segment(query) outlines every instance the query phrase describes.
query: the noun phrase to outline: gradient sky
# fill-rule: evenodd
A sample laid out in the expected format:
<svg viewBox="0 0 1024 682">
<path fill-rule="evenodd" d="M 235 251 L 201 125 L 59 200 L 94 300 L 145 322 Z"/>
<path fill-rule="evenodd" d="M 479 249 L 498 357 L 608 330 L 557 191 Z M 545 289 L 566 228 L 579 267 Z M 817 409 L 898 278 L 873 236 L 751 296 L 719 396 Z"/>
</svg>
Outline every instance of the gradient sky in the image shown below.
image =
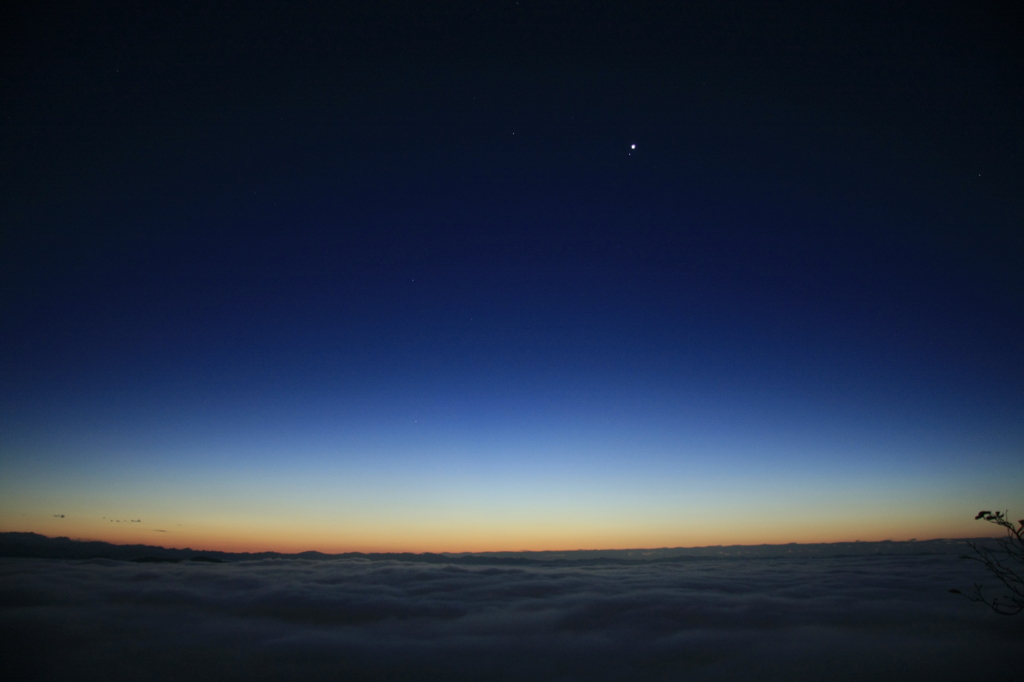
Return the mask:
<svg viewBox="0 0 1024 682">
<path fill-rule="evenodd" d="M 0 140 L 0 530 L 225 550 L 430 551 L 609 548 L 960 537 L 986 532 L 971 520 L 979 508 L 1024 508 L 1024 56 L 1020 10 L 928 4 L 875 11 L 859 3 L 768 9 L 751 4 L 691 3 L 684 9 L 609 3 L 513 2 L 489 4 L 252 5 L 243 13 L 207 3 L 172 8 L 20 6 L 5 21 Z"/>
</svg>

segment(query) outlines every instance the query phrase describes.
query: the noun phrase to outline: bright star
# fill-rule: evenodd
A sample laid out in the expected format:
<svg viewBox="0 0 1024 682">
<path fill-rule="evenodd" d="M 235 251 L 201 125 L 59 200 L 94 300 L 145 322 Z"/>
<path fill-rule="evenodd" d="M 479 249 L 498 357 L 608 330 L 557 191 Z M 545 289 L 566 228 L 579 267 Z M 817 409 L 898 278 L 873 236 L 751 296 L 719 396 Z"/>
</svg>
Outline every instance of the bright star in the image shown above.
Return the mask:
<svg viewBox="0 0 1024 682">
<path fill-rule="evenodd" d="M 636 146 L 635 144 L 631 144 L 631 149 L 634 149 L 635 151 Z"/>
</svg>

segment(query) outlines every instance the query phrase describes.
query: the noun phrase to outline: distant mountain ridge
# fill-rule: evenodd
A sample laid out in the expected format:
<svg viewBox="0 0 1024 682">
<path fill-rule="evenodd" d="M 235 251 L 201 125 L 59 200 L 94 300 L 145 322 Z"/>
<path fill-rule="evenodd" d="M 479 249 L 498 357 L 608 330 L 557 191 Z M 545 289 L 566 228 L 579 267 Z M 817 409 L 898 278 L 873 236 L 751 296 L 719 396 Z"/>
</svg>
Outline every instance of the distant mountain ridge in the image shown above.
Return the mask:
<svg viewBox="0 0 1024 682">
<path fill-rule="evenodd" d="M 967 551 L 966 540 L 893 541 L 771 545 L 746 545 L 648 549 L 452 553 L 372 553 L 352 552 L 333 554 L 311 551 L 289 554 L 274 552 L 241 553 L 171 548 L 138 544 L 120 545 L 99 541 L 72 540 L 66 537 L 53 538 L 30 532 L 0 532 L 0 558 L 89 559 L 107 559 L 148 563 L 191 561 L 219 563 L 268 559 L 311 560 L 361 559 L 373 561 L 399 561 L 423 563 L 470 564 L 605 564 L 720 559 L 791 557 L 832 557 L 878 555 L 956 555 Z"/>
<path fill-rule="evenodd" d="M 241 553 L 199 550 L 189 548 L 177 549 L 146 545 L 120 545 L 99 541 L 72 540 L 66 537 L 52 538 L 32 532 L 0 532 L 0 557 L 72 559 L 109 559 L 129 561 L 182 561 L 191 560 L 202 561 L 211 559 L 226 562 L 275 558 L 317 560 L 348 558 L 386 559 L 412 561 L 435 561 L 439 563 L 449 560 L 443 555 L 405 553 L 383 554 L 369 554 L 356 552 L 337 554 L 327 554 L 316 551 L 287 554 L 275 552 Z"/>
</svg>

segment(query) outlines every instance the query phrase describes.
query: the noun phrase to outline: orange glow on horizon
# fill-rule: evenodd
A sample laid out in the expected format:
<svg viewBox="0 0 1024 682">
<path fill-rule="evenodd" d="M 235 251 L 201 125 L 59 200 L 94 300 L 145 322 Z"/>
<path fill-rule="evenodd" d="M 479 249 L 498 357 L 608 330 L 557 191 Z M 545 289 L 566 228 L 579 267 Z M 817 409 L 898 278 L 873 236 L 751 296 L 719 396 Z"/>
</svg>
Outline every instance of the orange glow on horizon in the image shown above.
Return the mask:
<svg viewBox="0 0 1024 682">
<path fill-rule="evenodd" d="M 345 532 L 315 527 L 300 531 L 285 527 L 206 526 L 158 532 L 141 524 L 62 523 L 60 518 L 49 522 L 31 523 L 18 527 L 9 522 L 2 523 L 0 531 L 35 532 L 46 536 L 105 542 L 121 545 L 140 544 L 170 548 L 244 553 L 275 552 L 288 554 L 309 551 L 336 554 L 349 552 L 380 553 L 433 553 L 604 550 L 779 544 L 798 543 L 802 544 L 940 539 L 978 537 L 990 530 L 971 523 L 895 525 L 849 523 L 829 528 L 787 527 L 768 532 L 763 529 L 705 528 L 684 530 L 623 528 L 615 530 L 561 526 L 543 529 L 533 528 L 378 528 L 349 529 Z"/>
</svg>

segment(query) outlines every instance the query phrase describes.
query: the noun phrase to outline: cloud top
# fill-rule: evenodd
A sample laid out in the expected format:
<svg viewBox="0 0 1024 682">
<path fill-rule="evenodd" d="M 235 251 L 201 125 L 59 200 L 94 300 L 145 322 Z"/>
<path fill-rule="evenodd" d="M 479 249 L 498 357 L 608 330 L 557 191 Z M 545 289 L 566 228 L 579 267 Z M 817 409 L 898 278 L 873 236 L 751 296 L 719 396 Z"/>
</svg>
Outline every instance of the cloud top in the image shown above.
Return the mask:
<svg viewBox="0 0 1024 682">
<path fill-rule="evenodd" d="M 949 555 L 868 555 L 836 557 L 765 557 L 612 564 L 466 565 L 357 558 L 329 560 L 259 560 L 216 564 L 195 562 L 139 564 L 103 559 L 80 561 L 0 559 L 0 626 L 12 657 L 6 665 L 21 677 L 53 680 L 95 675 L 96 679 L 391 679 L 692 680 L 769 679 L 895 679 L 923 675 L 936 680 L 1011 674 L 1012 666 L 1005 653 L 1024 633 L 1024 621 L 1002 619 L 946 591 L 981 579 L 974 567 Z"/>
</svg>

